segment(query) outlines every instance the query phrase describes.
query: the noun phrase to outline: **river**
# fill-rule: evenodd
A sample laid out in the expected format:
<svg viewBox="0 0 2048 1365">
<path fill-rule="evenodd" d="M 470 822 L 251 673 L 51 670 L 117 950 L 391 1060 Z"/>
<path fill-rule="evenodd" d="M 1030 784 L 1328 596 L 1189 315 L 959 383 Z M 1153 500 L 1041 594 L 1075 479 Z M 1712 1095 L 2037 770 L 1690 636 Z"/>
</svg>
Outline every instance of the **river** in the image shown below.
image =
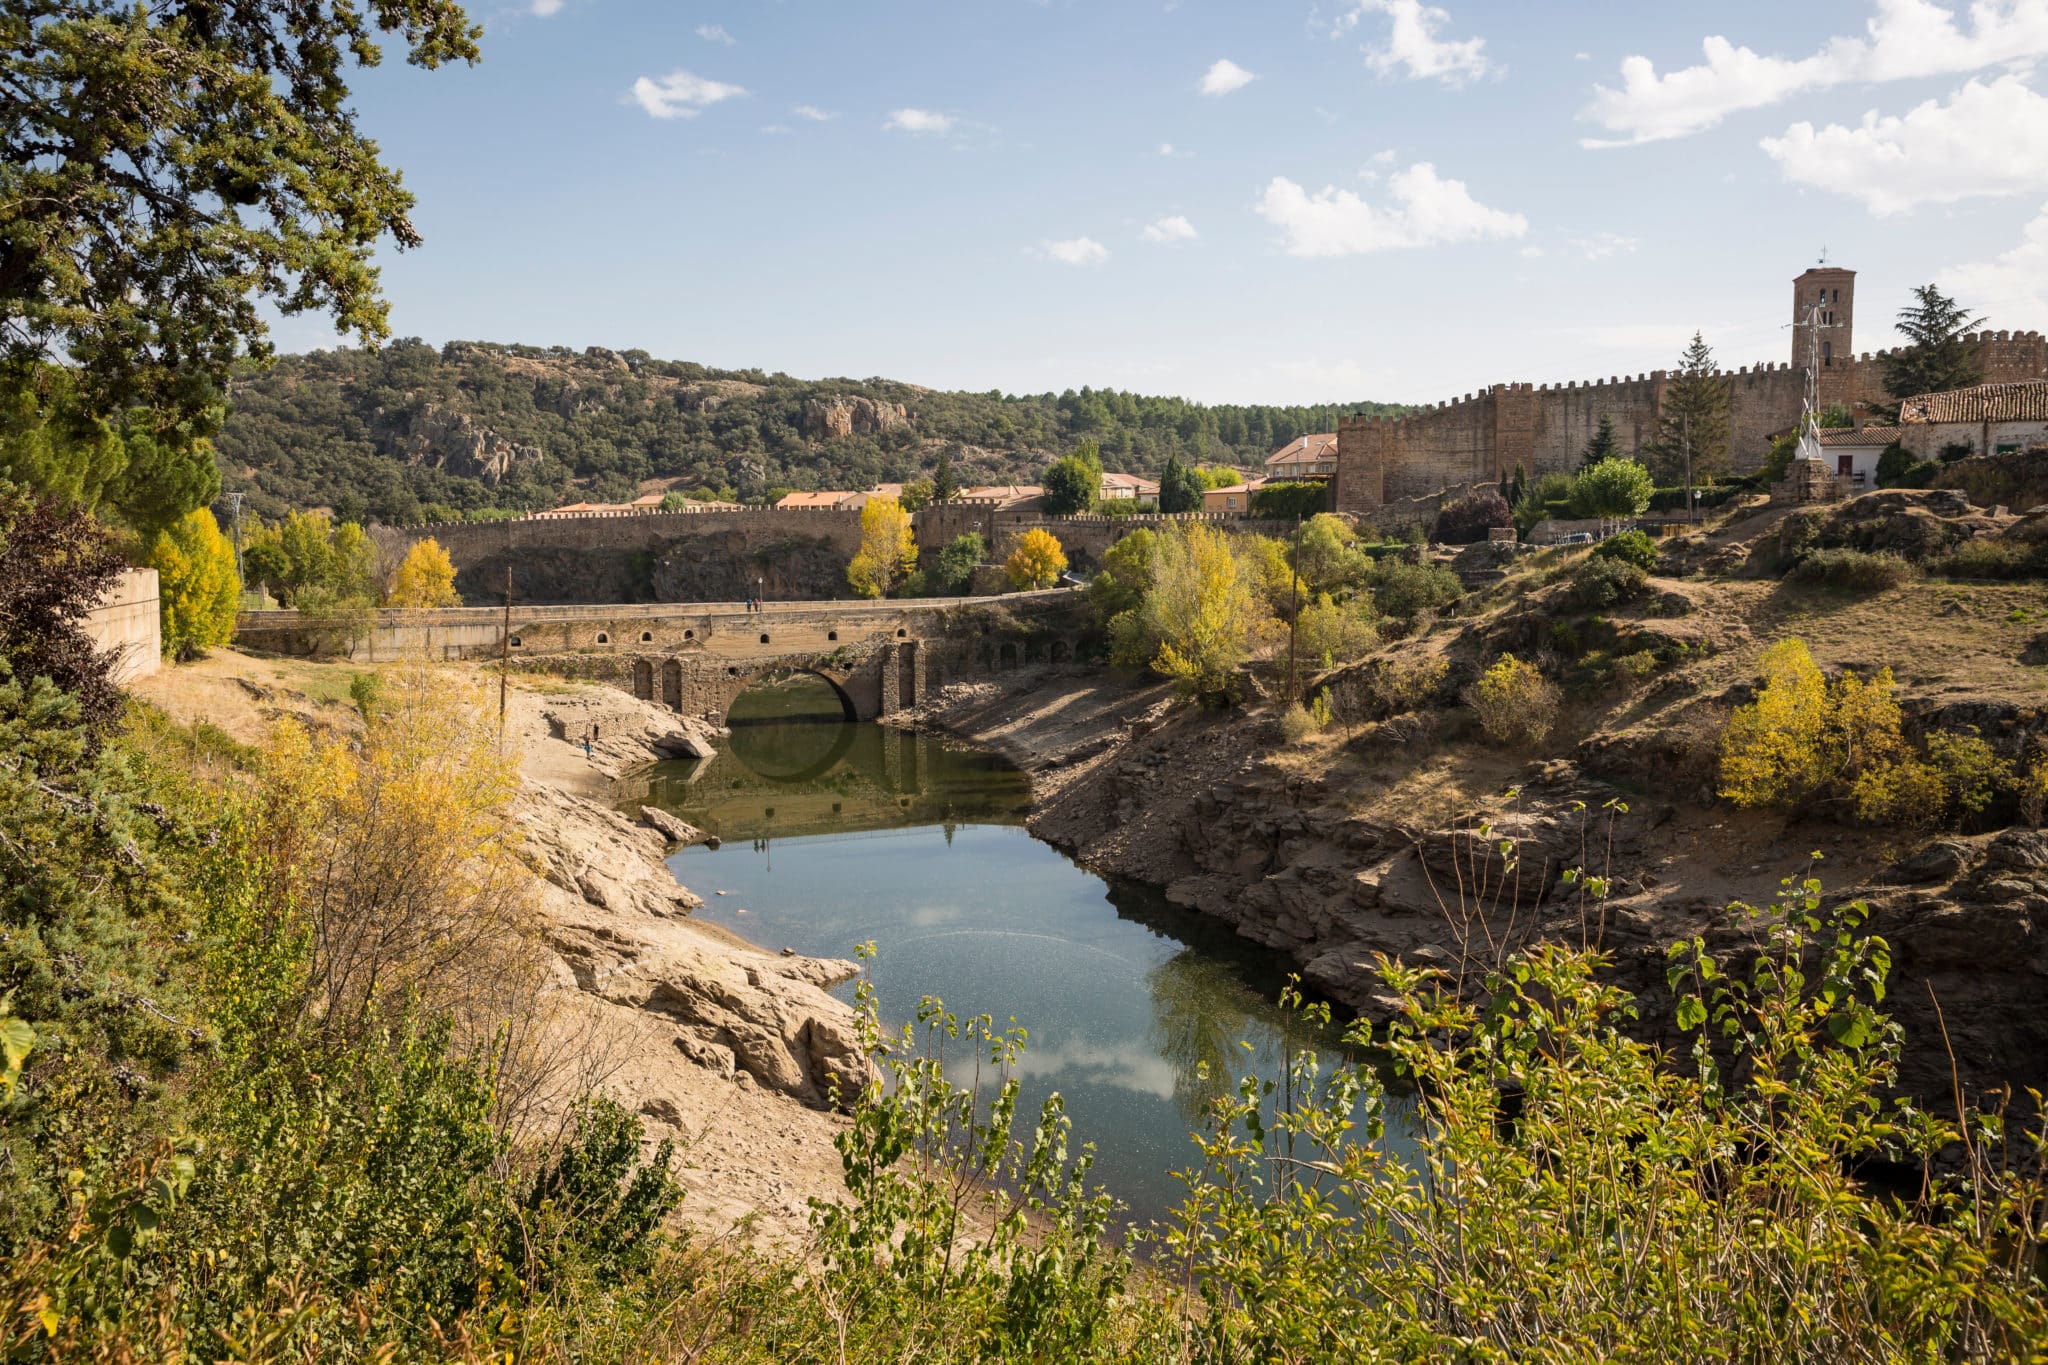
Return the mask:
<svg viewBox="0 0 2048 1365">
<path fill-rule="evenodd" d="M 713 760 L 662 765 L 649 774 L 649 799 L 720 839 L 721 847 L 692 846 L 670 860 L 677 877 L 707 901 L 698 914 L 771 949 L 787 946 L 809 956 L 850 957 L 862 942 L 877 946 L 869 972 L 884 1023 L 899 1024 L 930 994 L 959 1014 L 985 1014 L 1028 1031 L 1022 1112 L 1033 1116 L 1048 1089 L 1064 1097 L 1076 1144 L 1093 1140 L 1099 1152 L 1095 1176 L 1143 1222 L 1170 1210 L 1182 1189 L 1171 1173 L 1197 1160 L 1190 1136 L 1208 1099 L 1249 1071 L 1276 1076 L 1287 1044 L 1330 1048 L 1274 1004 L 1288 970 L 1283 960 L 1147 888 L 1106 883 L 1024 829 L 1029 780 L 997 754 L 947 737 L 844 721 L 835 695 L 818 679 L 801 675 L 744 693 L 731 711 L 731 740 Z"/>
</svg>

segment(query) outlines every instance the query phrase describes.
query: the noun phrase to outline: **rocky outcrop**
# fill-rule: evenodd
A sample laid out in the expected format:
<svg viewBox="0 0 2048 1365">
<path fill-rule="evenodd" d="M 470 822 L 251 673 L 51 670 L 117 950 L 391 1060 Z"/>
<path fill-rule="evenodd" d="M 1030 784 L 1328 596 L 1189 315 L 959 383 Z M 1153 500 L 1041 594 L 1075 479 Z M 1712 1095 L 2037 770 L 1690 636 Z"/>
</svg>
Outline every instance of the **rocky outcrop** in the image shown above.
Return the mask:
<svg viewBox="0 0 2048 1365">
<path fill-rule="evenodd" d="M 503 482 L 517 465 L 539 461 L 542 453 L 538 448 L 512 443 L 467 415 L 428 403 L 410 418 L 393 440 L 393 453 L 415 467 L 432 467 L 457 477 L 477 478 L 493 485 Z"/>
<path fill-rule="evenodd" d="M 806 401 L 803 412 L 803 428 L 806 435 L 814 439 L 832 439 L 858 434 L 877 434 L 908 421 L 907 408 L 900 403 L 878 401 L 864 396 L 815 398 Z"/>
</svg>

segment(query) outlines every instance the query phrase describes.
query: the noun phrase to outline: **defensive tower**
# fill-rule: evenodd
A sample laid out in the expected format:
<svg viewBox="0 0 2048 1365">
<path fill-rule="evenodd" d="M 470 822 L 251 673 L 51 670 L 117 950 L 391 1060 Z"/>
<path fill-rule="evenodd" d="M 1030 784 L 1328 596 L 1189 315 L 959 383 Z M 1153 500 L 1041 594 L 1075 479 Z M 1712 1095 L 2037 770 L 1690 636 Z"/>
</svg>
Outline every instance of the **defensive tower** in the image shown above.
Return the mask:
<svg viewBox="0 0 2048 1365">
<path fill-rule="evenodd" d="M 1853 345 L 1854 271 L 1820 264 L 1795 278 L 1791 356 L 1792 368 L 1804 372 L 1811 356 L 1818 359 L 1817 391 L 1820 407 L 1850 407 L 1855 397 L 1855 354 Z"/>
</svg>

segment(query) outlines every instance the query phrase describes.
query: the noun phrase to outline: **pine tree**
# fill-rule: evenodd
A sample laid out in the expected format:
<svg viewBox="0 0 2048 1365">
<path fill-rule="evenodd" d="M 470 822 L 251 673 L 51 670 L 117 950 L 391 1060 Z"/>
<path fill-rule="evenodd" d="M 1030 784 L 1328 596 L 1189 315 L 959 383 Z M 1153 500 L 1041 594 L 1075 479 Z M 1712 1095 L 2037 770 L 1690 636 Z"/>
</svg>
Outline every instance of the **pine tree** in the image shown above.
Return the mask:
<svg viewBox="0 0 2048 1365">
<path fill-rule="evenodd" d="M 942 448 L 939 454 L 932 480 L 932 501 L 937 504 L 949 504 L 959 493 L 959 483 L 953 468 L 950 451 Z"/>
<path fill-rule="evenodd" d="M 1618 441 L 1610 414 L 1602 413 L 1596 431 L 1582 452 L 1581 469 L 1589 468 L 1605 460 L 1620 457 L 1621 453 L 1618 447 Z"/>
<path fill-rule="evenodd" d="M 1712 351 L 1697 332 L 1682 356 L 1679 368 L 1666 387 L 1659 418 L 1658 436 L 1645 450 L 1662 481 L 1669 485 L 1684 482 L 1689 469 L 1692 482 L 1726 467 L 1730 443 L 1730 406 L 1727 380 L 1716 372 Z"/>
<path fill-rule="evenodd" d="M 1965 339 L 1967 331 L 1981 324 L 1982 318 L 1969 314 L 1931 284 L 1913 290 L 1917 303 L 1900 311 L 1897 328 L 1911 343 L 1883 357 L 1886 390 L 1894 400 L 1973 386 L 1983 381 L 1976 351 Z M 1897 407 L 1895 402 L 1884 414 L 1896 418 Z"/>
</svg>

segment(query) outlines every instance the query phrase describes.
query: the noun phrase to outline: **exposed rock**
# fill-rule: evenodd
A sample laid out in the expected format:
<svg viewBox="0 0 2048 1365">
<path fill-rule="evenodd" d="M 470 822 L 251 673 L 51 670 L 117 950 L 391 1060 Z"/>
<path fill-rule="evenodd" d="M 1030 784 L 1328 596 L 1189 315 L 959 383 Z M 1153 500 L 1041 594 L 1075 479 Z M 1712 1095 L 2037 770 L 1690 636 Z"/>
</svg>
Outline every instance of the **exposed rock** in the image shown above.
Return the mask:
<svg viewBox="0 0 2048 1365">
<path fill-rule="evenodd" d="M 673 844 L 688 846 L 702 839 L 702 832 L 673 814 L 657 807 L 643 805 L 640 810 L 641 820 L 662 834 Z"/>
<path fill-rule="evenodd" d="M 503 482 L 517 464 L 539 461 L 543 453 L 538 448 L 517 444 L 476 423 L 470 416 L 430 403 L 419 409 L 395 440 L 393 453 L 413 466 L 435 468 L 458 477 L 479 478 L 493 485 Z"/>
<path fill-rule="evenodd" d="M 907 409 L 900 403 L 882 402 L 863 396 L 816 398 L 805 401 L 803 423 L 805 434 L 815 439 L 833 439 L 857 434 L 876 434 L 908 421 Z"/>
</svg>

